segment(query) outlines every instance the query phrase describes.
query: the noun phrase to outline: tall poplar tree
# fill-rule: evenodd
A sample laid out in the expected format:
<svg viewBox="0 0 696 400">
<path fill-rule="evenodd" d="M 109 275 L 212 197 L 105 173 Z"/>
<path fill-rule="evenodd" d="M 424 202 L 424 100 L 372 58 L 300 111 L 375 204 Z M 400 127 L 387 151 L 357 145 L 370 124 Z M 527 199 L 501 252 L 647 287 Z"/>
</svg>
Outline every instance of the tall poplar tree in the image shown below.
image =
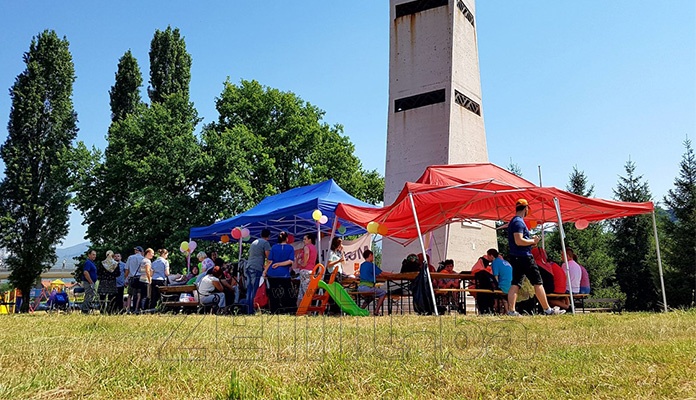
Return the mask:
<svg viewBox="0 0 696 400">
<path fill-rule="evenodd" d="M 113 122 L 122 120 L 127 116 L 135 113 L 142 104 L 140 93 L 140 89 L 142 85 L 143 79 L 137 60 L 132 54 L 129 49 L 119 60 L 118 67 L 115 77 L 115 83 L 109 91 L 112 117 Z"/>
<path fill-rule="evenodd" d="M 650 215 L 640 215 L 613 220 L 612 227 L 615 235 L 611 246 L 613 256 L 616 262 L 616 277 L 621 289 L 626 295 L 626 308 L 630 310 L 652 310 L 657 308 L 658 294 L 656 282 L 656 260 L 654 256 L 653 229 Z M 625 165 L 626 176 L 621 176 L 614 192 L 616 200 L 632 202 L 644 202 L 651 201 L 652 196 L 647 182 L 642 181 L 642 175 L 636 175 L 636 164 L 629 160 Z"/>
<path fill-rule="evenodd" d="M 178 94 L 187 100 L 189 96 L 189 87 L 191 76 L 191 70 L 192 59 L 186 48 L 185 41 L 178 28 L 173 29 L 169 25 L 165 31 L 156 30 L 152 40 L 149 54 L 150 60 L 150 87 L 148 91 L 152 103 L 162 103 L 167 95 Z"/>
<path fill-rule="evenodd" d="M 32 39 L 29 50 L 23 57 L 26 68 L 16 79 L 10 91 L 12 102 L 8 126 L 8 137 L 0 150 L 5 166 L 5 177 L 0 184 L 0 244 L 11 252 L 7 262 L 11 271 L 10 282 L 28 296 L 29 289 L 45 270 L 51 267 L 56 260 L 55 247 L 68 233 L 68 226 L 70 194 L 69 168 L 72 145 L 77 133 L 77 115 L 73 108 L 72 98 L 73 84 L 76 77 L 67 39 L 61 38 L 53 31 L 46 30 Z M 29 305 L 26 301 L 22 308 L 26 311 Z"/>
<path fill-rule="evenodd" d="M 670 190 L 664 200 L 672 216 L 665 224 L 665 228 L 668 238 L 666 256 L 670 269 L 666 273 L 668 304 L 678 306 L 693 306 L 696 301 L 696 158 L 690 139 L 684 140 L 685 152 L 680 163 L 679 175 L 674 182 L 674 188 Z"/>
</svg>

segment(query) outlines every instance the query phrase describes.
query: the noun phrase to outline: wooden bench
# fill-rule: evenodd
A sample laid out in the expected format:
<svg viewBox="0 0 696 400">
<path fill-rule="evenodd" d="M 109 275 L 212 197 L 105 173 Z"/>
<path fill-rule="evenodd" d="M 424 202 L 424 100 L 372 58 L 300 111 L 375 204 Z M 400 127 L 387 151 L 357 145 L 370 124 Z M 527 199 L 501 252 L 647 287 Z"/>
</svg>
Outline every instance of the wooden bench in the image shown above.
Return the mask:
<svg viewBox="0 0 696 400">
<path fill-rule="evenodd" d="M 608 312 L 621 313 L 623 306 L 621 299 L 611 298 L 591 298 L 587 299 L 587 303 L 591 304 L 595 303 L 604 304 L 609 304 L 611 307 L 593 307 L 583 308 L 583 312 Z"/>
<path fill-rule="evenodd" d="M 178 285 L 176 286 L 165 286 L 159 287 L 161 298 L 161 303 L 163 311 L 170 309 L 178 309 L 183 308 L 196 309 L 200 306 L 199 301 L 192 301 L 184 302 L 180 301 L 180 294 L 190 294 L 196 297 L 197 286 L 193 285 Z"/>
</svg>

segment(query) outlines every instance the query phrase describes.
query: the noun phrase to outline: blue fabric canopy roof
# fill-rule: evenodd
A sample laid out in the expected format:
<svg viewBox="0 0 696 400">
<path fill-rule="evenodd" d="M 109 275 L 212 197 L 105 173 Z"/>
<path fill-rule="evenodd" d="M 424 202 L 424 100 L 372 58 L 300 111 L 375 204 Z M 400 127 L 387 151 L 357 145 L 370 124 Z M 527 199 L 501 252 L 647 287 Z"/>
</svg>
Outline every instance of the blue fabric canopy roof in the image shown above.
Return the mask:
<svg viewBox="0 0 696 400">
<path fill-rule="evenodd" d="M 281 231 L 285 231 L 299 238 L 304 234 L 317 232 L 316 222 L 312 218 L 313 211 L 318 209 L 328 218 L 328 222 L 320 227 L 323 232 L 330 232 L 335 218 L 335 210 L 339 202 L 359 206 L 372 206 L 353 197 L 340 188 L 333 179 L 312 185 L 292 189 L 276 195 L 267 197 L 256 206 L 245 212 L 231 218 L 217 222 L 209 226 L 190 228 L 190 238 L 217 241 L 224 235 L 230 235 L 233 228 L 238 227 L 247 227 L 253 237 L 260 237 L 260 233 L 263 228 L 269 228 L 273 239 Z M 339 220 L 340 224 L 346 228 L 344 235 L 356 235 L 366 233 L 365 228 L 348 221 Z"/>
</svg>

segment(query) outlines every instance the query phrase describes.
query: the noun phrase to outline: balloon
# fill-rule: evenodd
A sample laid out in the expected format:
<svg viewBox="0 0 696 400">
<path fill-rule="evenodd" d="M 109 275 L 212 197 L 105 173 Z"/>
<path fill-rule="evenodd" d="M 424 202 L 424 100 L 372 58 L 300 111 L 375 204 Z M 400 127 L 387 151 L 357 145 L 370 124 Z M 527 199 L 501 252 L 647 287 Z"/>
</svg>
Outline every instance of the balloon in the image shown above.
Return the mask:
<svg viewBox="0 0 696 400">
<path fill-rule="evenodd" d="M 379 225 L 377 222 L 373 221 L 367 224 L 367 230 L 368 232 L 373 234 L 378 233 Z"/>
<path fill-rule="evenodd" d="M 245 242 L 248 242 L 251 238 L 251 236 L 249 235 L 244 237 L 241 239 Z"/>
<path fill-rule="evenodd" d="M 322 212 L 321 211 L 317 209 L 312 213 L 312 217 L 315 221 L 319 221 L 320 220 L 322 216 Z"/>
<path fill-rule="evenodd" d="M 248 228 L 245 228 L 241 229 L 241 234 L 242 238 L 248 238 L 250 236 L 250 232 Z"/>
<path fill-rule="evenodd" d="M 526 223 L 529 229 L 535 229 L 538 225 L 538 221 L 534 220 L 530 220 L 532 221 L 526 221 Z"/>
<path fill-rule="evenodd" d="M 195 241 L 191 241 L 188 243 L 189 247 L 189 251 L 194 252 L 197 247 L 197 243 Z"/>
<path fill-rule="evenodd" d="M 188 250 L 184 250 L 184 249 L 180 247 L 180 251 L 183 253 L 186 253 L 187 251 Z"/>
<path fill-rule="evenodd" d="M 326 224 L 328 221 L 328 217 L 326 215 L 322 215 L 320 219 L 319 218 L 319 223 L 322 224 Z"/>
<path fill-rule="evenodd" d="M 589 226 L 589 222 L 586 220 L 583 219 L 576 221 L 575 224 L 576 229 L 580 230 L 584 230 L 585 229 Z"/>
<path fill-rule="evenodd" d="M 290 244 L 294 243 L 295 239 L 294 235 L 290 234 L 287 237 L 287 243 Z"/>
<path fill-rule="evenodd" d="M 344 233 L 345 235 L 346 230 L 345 226 L 341 226 L 338 228 L 338 232 L 343 235 Z"/>
<path fill-rule="evenodd" d="M 388 232 L 388 227 L 385 225 L 380 224 L 378 228 L 378 233 L 382 236 L 386 236 Z"/>
<path fill-rule="evenodd" d="M 224 235 L 221 238 L 221 242 L 224 243 L 228 243 L 230 238 L 228 237 L 230 236 Z"/>
<path fill-rule="evenodd" d="M 242 236 L 242 232 L 240 228 L 236 227 L 232 229 L 231 234 L 232 238 L 236 240 L 239 240 Z"/>
<path fill-rule="evenodd" d="M 185 241 L 181 243 L 180 248 L 182 251 L 186 251 L 189 250 L 189 246 L 188 242 Z"/>
</svg>

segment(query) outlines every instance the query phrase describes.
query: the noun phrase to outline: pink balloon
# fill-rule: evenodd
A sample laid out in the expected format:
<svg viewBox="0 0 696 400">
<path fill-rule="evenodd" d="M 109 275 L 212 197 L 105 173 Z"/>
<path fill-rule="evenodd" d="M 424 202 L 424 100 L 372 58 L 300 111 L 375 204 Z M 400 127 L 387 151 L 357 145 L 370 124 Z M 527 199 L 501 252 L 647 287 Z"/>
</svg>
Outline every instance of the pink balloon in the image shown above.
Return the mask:
<svg viewBox="0 0 696 400">
<path fill-rule="evenodd" d="M 248 228 L 243 228 L 241 231 L 241 236 L 242 238 L 246 238 L 250 236 L 250 232 Z"/>
<path fill-rule="evenodd" d="M 328 221 L 328 217 L 326 215 L 322 215 L 320 219 L 319 220 L 320 224 L 326 224 Z"/>
<path fill-rule="evenodd" d="M 191 252 L 195 251 L 196 247 L 197 247 L 197 243 L 194 241 L 190 241 L 189 244 L 189 251 Z"/>
<path fill-rule="evenodd" d="M 233 228 L 231 232 L 231 236 L 236 240 L 239 240 L 242 236 L 242 232 L 240 228 L 236 227 L 234 228 Z"/>
<path fill-rule="evenodd" d="M 589 222 L 586 220 L 583 219 L 576 221 L 575 224 L 576 229 L 580 230 L 584 230 L 585 229 L 589 226 Z"/>
</svg>

